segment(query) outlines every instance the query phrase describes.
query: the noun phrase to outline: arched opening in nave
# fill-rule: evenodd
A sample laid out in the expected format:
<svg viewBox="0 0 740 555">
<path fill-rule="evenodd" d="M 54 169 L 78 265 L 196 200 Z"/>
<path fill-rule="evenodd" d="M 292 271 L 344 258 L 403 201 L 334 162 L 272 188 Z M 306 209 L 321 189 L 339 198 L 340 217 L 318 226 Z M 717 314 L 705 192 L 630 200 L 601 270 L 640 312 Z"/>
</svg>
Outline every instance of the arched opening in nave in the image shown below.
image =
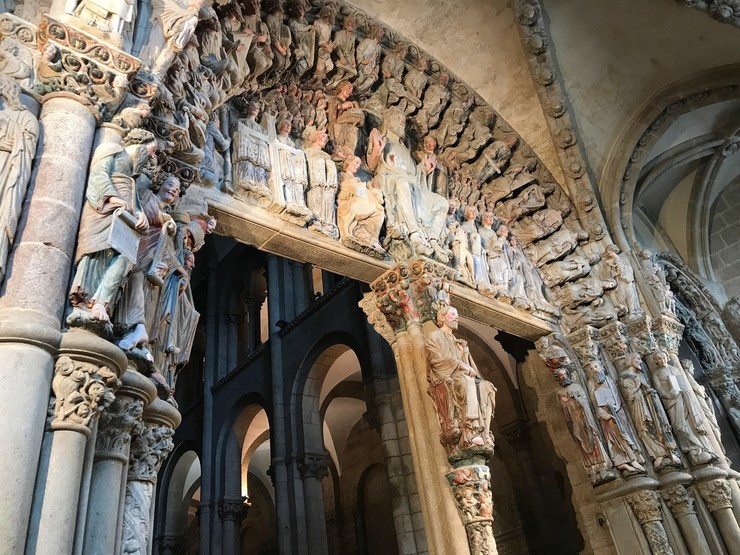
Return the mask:
<svg viewBox="0 0 740 555">
<path fill-rule="evenodd" d="M 155 532 L 159 553 L 170 553 L 197 554 L 199 542 L 199 523 L 197 512 L 200 499 L 201 475 L 201 461 L 197 453 L 189 448 L 188 444 L 182 444 L 176 448 L 163 473 L 164 477 L 161 496 L 164 501 L 157 506 L 158 517 Z"/>
</svg>

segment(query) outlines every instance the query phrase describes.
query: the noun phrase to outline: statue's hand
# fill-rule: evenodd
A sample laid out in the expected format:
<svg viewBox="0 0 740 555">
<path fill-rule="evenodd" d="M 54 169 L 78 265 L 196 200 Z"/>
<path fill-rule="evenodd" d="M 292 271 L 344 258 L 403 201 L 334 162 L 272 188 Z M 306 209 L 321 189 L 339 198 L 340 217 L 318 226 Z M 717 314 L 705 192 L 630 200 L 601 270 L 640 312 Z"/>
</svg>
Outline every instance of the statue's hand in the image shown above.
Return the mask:
<svg viewBox="0 0 740 555">
<path fill-rule="evenodd" d="M 137 222 L 135 226 L 135 229 L 142 232 L 147 231 L 149 227 L 149 223 L 144 212 L 140 210 L 137 215 Z"/>
<path fill-rule="evenodd" d="M 111 206 L 118 207 L 130 212 L 131 211 L 129 205 L 122 199 L 118 197 L 109 197 L 108 202 Z"/>
</svg>

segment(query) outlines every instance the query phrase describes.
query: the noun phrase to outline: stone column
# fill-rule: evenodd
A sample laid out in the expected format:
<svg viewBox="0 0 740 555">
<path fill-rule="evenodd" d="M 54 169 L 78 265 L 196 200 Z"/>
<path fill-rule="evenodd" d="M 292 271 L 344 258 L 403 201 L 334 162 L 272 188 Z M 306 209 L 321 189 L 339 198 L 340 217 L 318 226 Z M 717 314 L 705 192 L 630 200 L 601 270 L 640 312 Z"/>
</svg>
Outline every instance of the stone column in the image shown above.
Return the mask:
<svg viewBox="0 0 740 555">
<path fill-rule="evenodd" d="M 37 75 L 37 80 L 51 89 L 65 91 L 45 95 L 39 119 L 40 135 L 36 153 L 35 167 L 10 262 L 0 307 L 0 420 L 17 424 L 0 429 L 0 444 L 6 450 L 0 458 L 0 475 L 14 478 L 0 481 L 0 536 L 9 552 L 21 552 L 26 541 L 35 482 L 39 467 L 41 445 L 54 367 L 54 358 L 61 339 L 60 327 L 65 306 L 88 165 L 96 124 L 96 117 L 106 118 L 118 106 L 110 94 L 96 88 L 94 99 L 87 88 L 72 92 L 67 89 L 68 68 L 77 73 L 82 68 L 96 75 L 95 82 L 108 81 L 108 75 L 124 78 L 139 67 L 134 59 L 94 40 L 68 42 L 67 28 L 44 17 L 39 24 L 38 45 L 42 52 L 48 44 L 64 55 L 64 64 L 54 69 L 41 57 L 37 63 L 48 71 Z M 95 52 L 95 60 L 86 56 Z"/>
<path fill-rule="evenodd" d="M 721 535 L 727 549 L 728 553 L 740 553 L 740 528 L 732 510 L 732 491 L 727 479 L 722 478 L 709 479 L 699 483 L 697 487 L 716 523 Z"/>
<path fill-rule="evenodd" d="M 98 430 L 91 484 L 90 500 L 85 529 L 83 553 L 115 553 L 120 535 L 119 523 L 123 510 L 123 487 L 129 460 L 131 436 L 134 427 L 140 426 L 144 408 L 151 403 L 156 396 L 156 388 L 150 380 L 129 366 L 129 370 L 124 374 L 115 402 L 101 415 Z"/>
<path fill-rule="evenodd" d="M 377 416 L 377 421 L 392 499 L 393 516 L 399 554 L 404 555 L 416 554 L 422 552 L 416 541 L 413 527 L 411 511 L 402 461 L 402 456 L 396 421 L 394 414 L 392 399 L 393 393 L 388 391 L 380 391 L 381 387 L 385 390 L 389 390 L 390 382 L 377 380 L 373 384 L 374 394 L 373 403 Z M 371 348 L 371 357 L 375 354 Z"/>
<path fill-rule="evenodd" d="M 298 457 L 297 466 L 303 481 L 303 489 L 306 514 L 306 523 L 308 539 L 308 553 L 315 554 L 323 554 L 328 552 L 323 494 L 322 479 L 328 475 L 329 459 L 328 453 L 304 453 Z"/>
<path fill-rule="evenodd" d="M 0 475 L 14 478 L 0 481 L 0 534 L 9 552 L 22 552 L 25 541 L 34 488 L 54 366 L 54 355 L 61 339 L 60 327 L 65 304 L 87 168 L 95 127 L 94 115 L 78 100 L 69 95 L 50 98 L 43 105 L 40 116 L 41 133 L 36 158 L 37 170 L 29 188 L 25 216 L 20 222 L 16 245 L 11 257 L 4 294 L 0 301 L 0 420 L 16 424 L 0 428 L 0 444 L 6 450 L 0 460 Z"/>
<path fill-rule="evenodd" d="M 693 555 L 708 555 L 712 552 L 705 538 L 704 533 L 699 522 L 695 508 L 694 498 L 684 485 L 679 483 L 663 489 L 660 492 L 663 499 L 678 524 L 689 551 Z M 691 479 L 691 476 L 683 475 Z"/>
<path fill-rule="evenodd" d="M 248 508 L 246 504 L 246 497 L 242 497 L 235 499 L 230 499 L 224 498 L 219 501 L 218 510 L 219 517 L 222 523 L 222 553 L 225 555 L 237 555 L 241 552 L 240 537 L 241 526 L 243 519 L 247 516 Z"/>
<path fill-rule="evenodd" d="M 71 553 L 74 543 L 86 445 L 92 434 L 91 428 L 97 416 L 115 400 L 114 392 L 120 384 L 118 377 L 126 370 L 126 360 L 121 350 L 110 343 L 86 331 L 70 330 L 63 337 L 52 383 L 54 402 L 54 418 L 50 425 L 51 433 L 46 436 L 51 448 L 43 453 L 34 499 L 34 509 L 25 553 Z"/>
<path fill-rule="evenodd" d="M 492 530 L 493 507 L 490 501 L 490 474 L 484 462 L 492 453 L 492 444 L 472 445 L 461 438 L 458 448 L 451 445 L 453 430 L 440 430 L 434 402 L 430 399 L 424 322 L 431 326 L 437 307 L 446 304 L 449 282 L 453 277 L 449 268 L 424 259 L 420 259 L 397 265 L 370 285 L 374 293 L 367 295 L 360 304 L 375 328 L 393 347 L 411 443 L 412 456 L 419 492 L 428 545 L 430 553 L 496 553 Z M 463 530 L 467 532 L 468 542 L 464 541 Z"/>
<path fill-rule="evenodd" d="M 151 553 L 154 500 L 154 494 L 159 468 L 174 447 L 171 437 L 181 420 L 180 414 L 171 404 L 156 398 L 144 411 L 143 422 L 135 426 L 132 435 L 127 484 L 126 483 L 122 538 L 119 553 Z"/>
<path fill-rule="evenodd" d="M 626 498 L 643 530 L 650 546 L 651 552 L 655 555 L 673 555 L 673 550 L 668 540 L 667 534 L 664 526 L 660 503 L 660 496 L 656 491 L 650 490 L 641 490 L 628 495 Z"/>
</svg>

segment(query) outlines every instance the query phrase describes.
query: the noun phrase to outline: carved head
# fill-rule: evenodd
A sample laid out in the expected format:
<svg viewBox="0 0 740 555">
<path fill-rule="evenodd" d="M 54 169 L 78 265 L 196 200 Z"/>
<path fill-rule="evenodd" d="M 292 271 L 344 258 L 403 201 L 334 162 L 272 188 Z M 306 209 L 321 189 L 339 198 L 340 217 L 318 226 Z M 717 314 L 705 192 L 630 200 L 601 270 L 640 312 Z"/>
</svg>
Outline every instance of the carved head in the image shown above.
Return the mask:
<svg viewBox="0 0 740 555">
<path fill-rule="evenodd" d="M 350 32 L 354 32 L 356 28 L 356 20 L 353 16 L 349 15 L 344 19 L 343 26 L 344 30 Z"/>
<path fill-rule="evenodd" d="M 181 184 L 179 179 L 173 175 L 168 175 L 163 181 L 156 194 L 161 202 L 166 205 L 171 205 L 175 203 L 181 194 Z"/>
<path fill-rule="evenodd" d="M 465 209 L 465 218 L 470 221 L 475 220 L 478 216 L 478 210 L 476 206 L 472 205 L 467 205 Z"/>
<path fill-rule="evenodd" d="M 486 228 L 490 229 L 492 226 L 494 222 L 494 216 L 492 212 L 487 211 L 482 213 L 481 219 L 483 227 Z"/>
<path fill-rule="evenodd" d="M 661 368 L 669 366 L 669 359 L 667 353 L 664 351 L 660 350 L 653 354 L 653 360 L 656 365 Z"/>
<path fill-rule="evenodd" d="M 433 153 L 435 152 L 438 144 L 436 138 L 432 135 L 426 135 L 423 140 L 423 144 L 425 152 Z"/>
<path fill-rule="evenodd" d="M 436 316 L 436 322 L 437 326 L 443 329 L 448 328 L 447 331 L 452 331 L 457 330 L 459 317 L 457 310 L 453 306 L 445 305 L 438 310 Z"/>
<path fill-rule="evenodd" d="M 370 36 L 378 41 L 382 39 L 382 38 L 385 34 L 385 28 L 379 25 L 376 25 L 371 28 Z"/>
<path fill-rule="evenodd" d="M 694 365 L 692 361 L 688 359 L 681 359 L 680 363 L 684 370 L 690 374 L 690 375 L 695 376 L 695 369 Z"/>
<path fill-rule="evenodd" d="M 336 88 L 336 92 L 337 96 L 343 100 L 347 100 L 351 95 L 353 91 L 353 86 L 351 82 L 347 80 L 343 80 L 338 83 Z"/>
<path fill-rule="evenodd" d="M 335 20 L 336 16 L 336 10 L 331 6 L 326 4 L 319 10 L 318 17 L 328 23 L 333 24 Z"/>
<path fill-rule="evenodd" d="M 406 117 L 404 112 L 400 109 L 396 107 L 392 107 L 385 110 L 383 116 L 383 123 L 382 128 L 384 132 L 390 132 L 395 134 L 402 139 L 405 135 L 405 131 Z"/>
<path fill-rule="evenodd" d="M 636 370 L 641 370 L 642 366 L 642 358 L 640 354 L 636 352 L 634 352 L 627 355 L 626 359 L 628 366 Z"/>
<path fill-rule="evenodd" d="M 358 171 L 361 166 L 361 160 L 358 156 L 350 155 L 344 161 L 343 167 L 344 171 L 351 175 L 353 175 Z"/>
<path fill-rule="evenodd" d="M 277 124 L 277 130 L 279 135 L 284 136 L 289 135 L 292 129 L 292 124 L 289 119 L 285 118 L 280 120 Z"/>
</svg>

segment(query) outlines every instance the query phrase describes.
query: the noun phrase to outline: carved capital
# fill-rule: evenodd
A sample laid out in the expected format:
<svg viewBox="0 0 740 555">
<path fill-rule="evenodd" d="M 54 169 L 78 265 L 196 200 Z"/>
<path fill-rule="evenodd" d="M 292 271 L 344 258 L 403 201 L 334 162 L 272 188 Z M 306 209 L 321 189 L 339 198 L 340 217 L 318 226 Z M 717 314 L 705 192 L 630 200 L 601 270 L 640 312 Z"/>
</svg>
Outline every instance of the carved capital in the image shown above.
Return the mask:
<svg viewBox="0 0 740 555">
<path fill-rule="evenodd" d="M 664 501 L 670 510 L 674 517 L 678 517 L 692 514 L 696 514 L 693 497 L 687 489 L 682 485 L 677 485 L 660 491 Z"/>
<path fill-rule="evenodd" d="M 54 395 L 53 414 L 54 418 L 51 423 L 51 429 L 56 430 L 73 430 L 81 432 L 89 437 L 91 422 L 99 413 L 112 404 L 115 399 L 114 393 L 120 385 L 117 375 L 106 366 L 97 366 L 90 363 L 76 361 L 66 356 L 60 356 L 56 363 L 52 385 Z"/>
<path fill-rule="evenodd" d="M 732 509 L 732 492 L 729 484 L 726 479 L 721 478 L 699 483 L 697 487 L 709 510 L 711 512 L 727 508 Z"/>
<path fill-rule="evenodd" d="M 651 323 L 651 331 L 660 349 L 672 354 L 677 354 L 682 337 L 684 327 L 680 322 L 673 318 L 666 315 L 660 315 Z"/>
<path fill-rule="evenodd" d="M 639 523 L 644 526 L 646 523 L 660 521 L 662 520 L 662 516 L 660 504 L 660 496 L 656 491 L 650 490 L 641 490 L 628 495 L 626 498 L 634 513 Z"/>
<path fill-rule="evenodd" d="M 613 361 L 625 357 L 629 352 L 630 341 L 627 335 L 627 326 L 621 322 L 615 321 L 601 328 L 600 333 L 601 340 L 609 358 Z"/>
<path fill-rule="evenodd" d="M 157 473 L 163 462 L 174 448 L 174 444 L 171 438 L 174 433 L 174 429 L 165 425 L 142 423 L 137 423 L 134 428 L 129 459 L 129 466 L 128 477 L 129 481 L 138 481 L 156 483 Z"/>
<path fill-rule="evenodd" d="M 699 10 L 704 12 L 717 21 L 735 26 L 740 28 L 740 0 L 676 0 L 679 4 Z"/>
<path fill-rule="evenodd" d="M 43 95 L 56 92 L 67 92 L 78 96 L 91 106 L 93 112 L 99 121 L 109 121 L 124 99 L 129 76 L 138 70 L 140 63 L 136 58 L 101 41 L 91 34 L 85 33 L 44 15 L 39 23 L 38 34 L 38 45 L 40 54 L 37 61 L 35 90 L 38 94 Z"/>
<path fill-rule="evenodd" d="M 143 414 L 143 402 L 124 399 L 116 399 L 108 409 L 101 414 L 96 439 L 96 447 L 95 458 L 100 459 L 109 458 L 118 459 L 125 463 L 128 458 L 131 440 L 131 433 L 135 425 L 140 422 Z"/>
<path fill-rule="evenodd" d="M 227 499 L 225 498 L 219 501 L 218 508 L 219 517 L 221 521 L 233 521 L 239 524 L 247 515 L 249 506 L 246 503 L 247 497 L 241 497 L 234 499 Z"/>
<path fill-rule="evenodd" d="M 317 453 L 303 453 L 298 459 L 297 464 L 300 474 L 303 479 L 310 478 L 314 478 L 319 480 L 328 475 L 328 471 L 330 460 L 328 455 Z"/>
<path fill-rule="evenodd" d="M 371 283 L 371 288 L 374 292 L 376 305 L 394 332 L 404 331 L 411 321 L 422 322 L 434 318 L 436 303 L 446 304 L 449 299 L 450 282 L 454 279 L 454 270 L 446 266 L 427 259 L 416 259 L 405 263 L 399 264 Z"/>
<path fill-rule="evenodd" d="M 599 340 L 600 336 L 598 328 L 587 325 L 568 335 L 568 338 L 578 359 L 581 364 L 585 364 L 592 360 L 599 359 Z"/>
<path fill-rule="evenodd" d="M 643 356 L 655 352 L 658 348 L 650 329 L 651 323 L 651 319 L 647 314 L 643 314 L 642 316 L 627 323 L 627 332 L 631 340 L 631 343 L 635 350 Z"/>
</svg>

